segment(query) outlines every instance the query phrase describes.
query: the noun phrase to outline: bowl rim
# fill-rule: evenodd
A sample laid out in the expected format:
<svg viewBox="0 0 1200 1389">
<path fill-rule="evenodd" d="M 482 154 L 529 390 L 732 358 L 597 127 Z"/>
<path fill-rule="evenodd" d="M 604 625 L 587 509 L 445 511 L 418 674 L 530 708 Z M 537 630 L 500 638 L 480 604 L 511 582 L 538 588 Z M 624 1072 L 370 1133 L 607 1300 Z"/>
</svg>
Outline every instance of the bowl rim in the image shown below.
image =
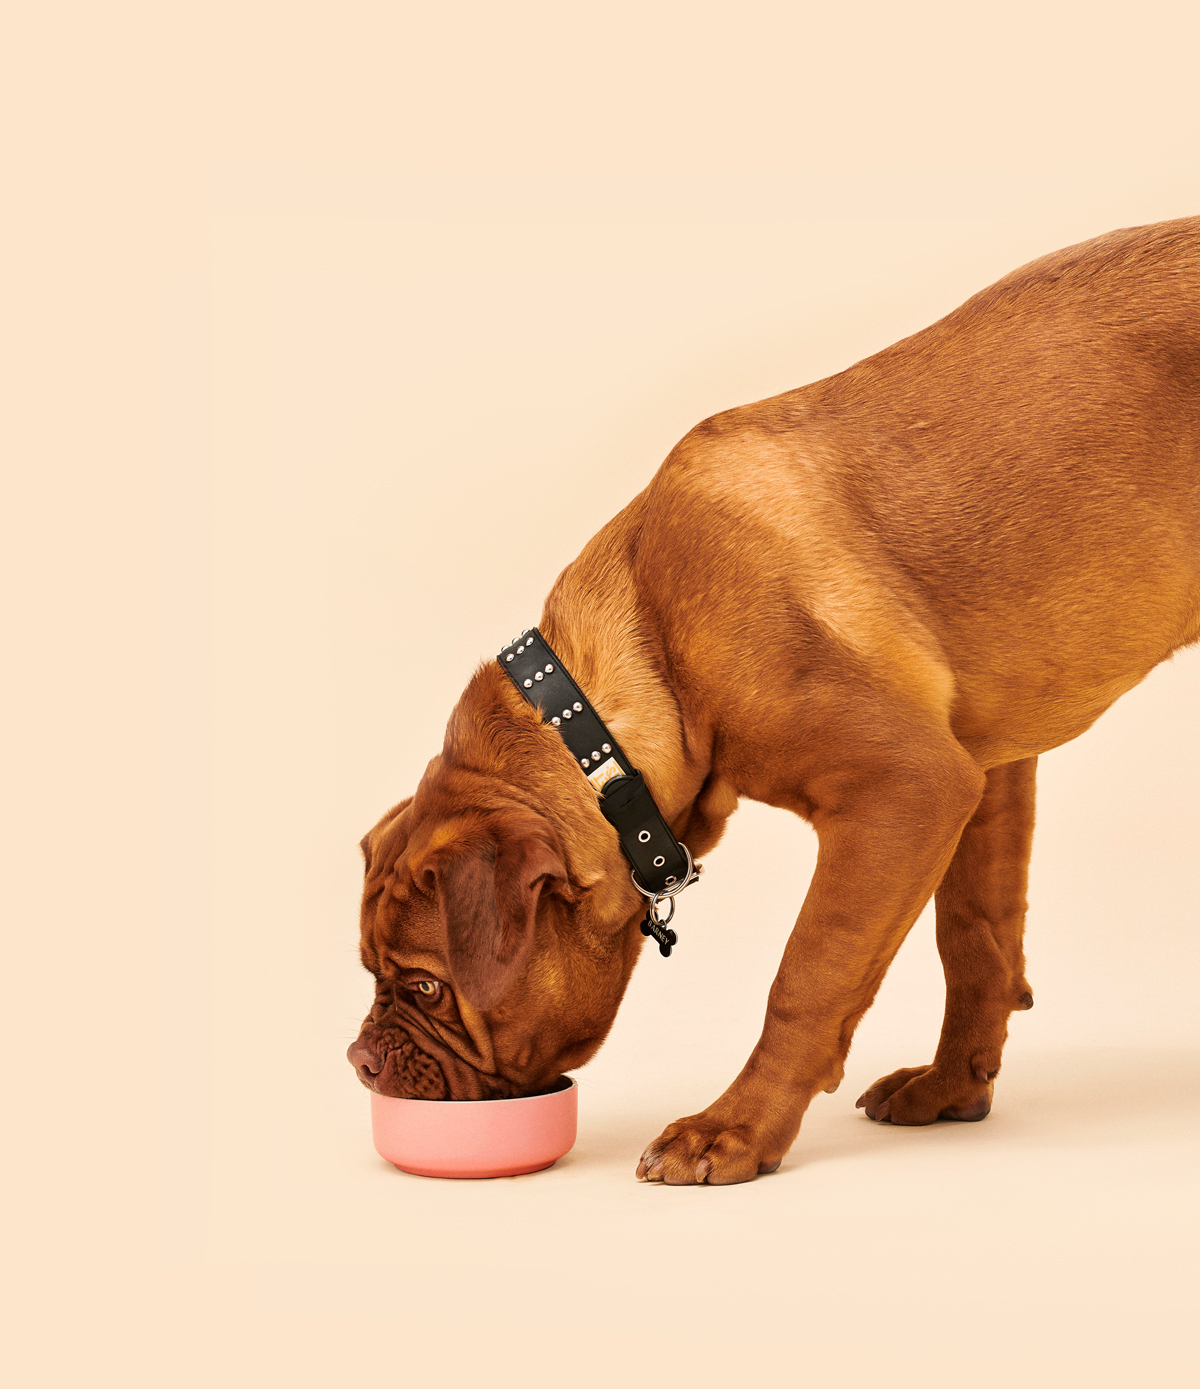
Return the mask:
<svg viewBox="0 0 1200 1389">
<path fill-rule="evenodd" d="M 445 1109 L 448 1104 L 458 1108 L 480 1105 L 493 1106 L 500 1104 L 525 1104 L 542 1102 L 557 1099 L 563 1095 L 578 1089 L 578 1083 L 574 1076 L 564 1075 L 555 1082 L 555 1088 L 537 1095 L 479 1100 L 426 1100 L 404 1097 L 385 1096 L 376 1091 L 371 1092 L 372 1103 L 377 1100 L 398 1104 L 428 1105 L 440 1109 Z M 560 1084 L 565 1080 L 567 1084 Z"/>
</svg>

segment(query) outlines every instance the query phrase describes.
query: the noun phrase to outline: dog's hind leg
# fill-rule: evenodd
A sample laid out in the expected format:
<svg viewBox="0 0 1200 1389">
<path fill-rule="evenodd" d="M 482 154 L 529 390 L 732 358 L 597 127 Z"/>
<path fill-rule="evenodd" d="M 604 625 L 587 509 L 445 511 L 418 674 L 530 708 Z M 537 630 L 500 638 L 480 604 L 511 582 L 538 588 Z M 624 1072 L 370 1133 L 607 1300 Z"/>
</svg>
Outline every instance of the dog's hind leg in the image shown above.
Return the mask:
<svg viewBox="0 0 1200 1389">
<path fill-rule="evenodd" d="M 947 985 L 945 1016 L 936 1055 L 930 1066 L 902 1069 L 880 1079 L 857 1101 L 870 1117 L 899 1124 L 924 1124 L 939 1119 L 977 1120 L 988 1115 L 1011 1010 L 1032 1008 L 1032 995 L 1025 979 L 1022 940 L 1026 908 L 1026 885 L 1034 818 L 1036 757 L 990 769 L 985 792 L 936 893 L 937 939 Z"/>
</svg>

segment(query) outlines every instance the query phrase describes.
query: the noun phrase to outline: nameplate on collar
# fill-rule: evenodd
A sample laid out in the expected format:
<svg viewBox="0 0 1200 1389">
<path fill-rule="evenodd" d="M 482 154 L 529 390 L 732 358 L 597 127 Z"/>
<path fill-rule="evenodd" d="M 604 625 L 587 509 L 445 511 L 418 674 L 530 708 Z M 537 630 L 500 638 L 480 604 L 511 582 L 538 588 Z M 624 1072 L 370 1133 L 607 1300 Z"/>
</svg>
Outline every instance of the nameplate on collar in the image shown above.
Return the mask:
<svg viewBox="0 0 1200 1389">
<path fill-rule="evenodd" d="M 641 775 L 536 627 L 524 632 L 500 652 L 496 659 L 519 692 L 560 735 L 582 773 L 600 797 L 600 811 L 618 833 L 621 847 L 632 868 L 634 886 L 652 902 L 648 916 L 652 928 L 643 932 L 655 936 L 664 955 L 669 954 L 675 933 L 660 926 L 658 904 L 694 882 L 700 870 L 667 825 Z"/>
</svg>

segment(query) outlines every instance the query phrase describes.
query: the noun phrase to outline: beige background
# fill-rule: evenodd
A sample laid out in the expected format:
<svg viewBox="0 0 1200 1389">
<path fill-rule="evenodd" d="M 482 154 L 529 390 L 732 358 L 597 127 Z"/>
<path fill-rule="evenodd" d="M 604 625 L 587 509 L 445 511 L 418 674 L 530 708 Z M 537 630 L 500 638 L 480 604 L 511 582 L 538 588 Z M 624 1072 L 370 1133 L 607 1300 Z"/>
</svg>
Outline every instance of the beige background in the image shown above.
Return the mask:
<svg viewBox="0 0 1200 1389">
<path fill-rule="evenodd" d="M 582 1076 L 580 1144 L 537 1178 L 462 1185 L 402 1177 L 372 1154 L 364 1096 L 342 1056 L 369 998 L 355 943 L 359 835 L 418 778 L 471 667 L 535 618 L 556 572 L 646 482 L 675 439 L 705 414 L 823 376 L 929 322 L 1020 262 L 1107 229 L 1200 212 L 1193 7 L 649 5 L 38 6 L 17 22 L 0 83 L 8 142 L 8 575 L 8 1038 L 16 1329 L 24 1385 L 328 1385 L 434 1377 L 442 1385 L 792 1381 L 1069 1384 L 1192 1383 L 1200 1037 L 1197 1015 L 1200 654 L 1164 666 L 1081 740 L 1044 758 L 1028 950 L 1038 1007 L 1016 1018 L 994 1113 L 983 1126 L 873 1127 L 851 1106 L 877 1073 L 928 1058 L 940 1019 L 940 975 L 927 918 L 913 931 L 856 1043 L 842 1091 L 819 1099 L 780 1174 L 739 1189 L 667 1191 L 632 1181 L 641 1145 L 724 1088 L 754 1042 L 771 974 L 813 866 L 815 839 L 788 816 L 745 804 L 683 913 L 680 952 L 642 962 L 610 1043 Z"/>
</svg>

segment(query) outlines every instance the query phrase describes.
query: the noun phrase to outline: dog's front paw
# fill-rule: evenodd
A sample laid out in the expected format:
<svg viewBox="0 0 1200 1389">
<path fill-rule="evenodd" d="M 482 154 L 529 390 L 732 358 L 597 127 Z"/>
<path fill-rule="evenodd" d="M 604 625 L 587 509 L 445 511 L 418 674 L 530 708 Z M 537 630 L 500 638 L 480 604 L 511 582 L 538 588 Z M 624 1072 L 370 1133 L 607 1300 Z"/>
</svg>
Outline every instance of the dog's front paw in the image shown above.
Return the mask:
<svg viewBox="0 0 1200 1389">
<path fill-rule="evenodd" d="M 902 1125 L 924 1125 L 939 1120 L 978 1121 L 990 1113 L 994 1077 L 999 1068 L 992 1069 L 980 1058 L 974 1058 L 979 1063 L 972 1072 L 956 1077 L 947 1076 L 935 1066 L 904 1068 L 880 1079 L 859 1098 L 855 1106 L 864 1109 L 870 1119 Z"/>
<path fill-rule="evenodd" d="M 775 1170 L 782 1159 L 782 1152 L 771 1152 L 767 1141 L 750 1125 L 732 1123 L 704 1113 L 677 1120 L 646 1148 L 635 1172 L 639 1180 L 674 1185 L 717 1185 L 741 1183 Z"/>
</svg>

